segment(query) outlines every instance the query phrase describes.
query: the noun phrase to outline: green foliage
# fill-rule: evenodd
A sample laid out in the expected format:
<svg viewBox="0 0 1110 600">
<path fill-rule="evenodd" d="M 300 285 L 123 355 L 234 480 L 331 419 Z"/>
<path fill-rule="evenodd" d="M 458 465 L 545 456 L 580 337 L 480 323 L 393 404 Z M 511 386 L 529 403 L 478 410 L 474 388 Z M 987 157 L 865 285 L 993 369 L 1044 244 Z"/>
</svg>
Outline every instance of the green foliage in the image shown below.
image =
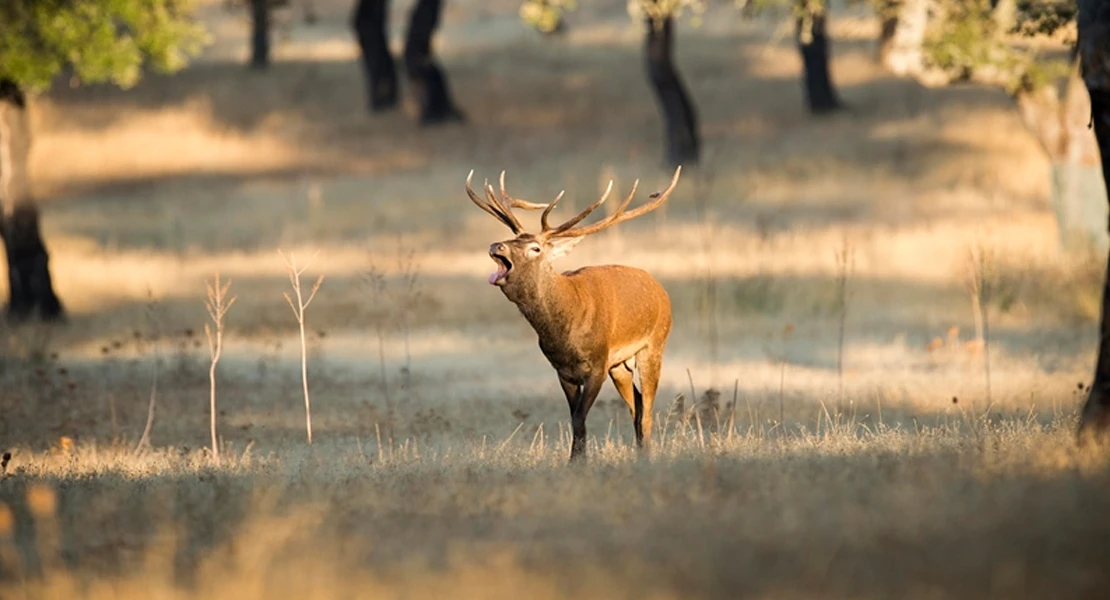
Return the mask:
<svg viewBox="0 0 1110 600">
<path fill-rule="evenodd" d="M 1017 22 L 1013 32 L 1028 36 L 1041 34 L 1050 35 L 1069 24 L 1074 22 L 1077 14 L 1077 3 L 1073 0 L 1017 0 Z"/>
<path fill-rule="evenodd" d="M 1050 59 L 1032 50 L 1018 48 L 1008 36 L 1018 34 L 1029 36 L 1053 33 L 1075 19 L 1074 4 L 1055 0 L 1017 0 L 1013 23 L 1007 23 L 992 9 L 989 0 L 939 0 L 939 13 L 930 27 L 931 31 L 924 45 L 927 63 L 946 72 L 953 80 L 967 80 L 977 77 L 1001 83 L 1011 93 L 1034 90 L 1066 75 L 1069 66 L 1066 60 Z"/>
<path fill-rule="evenodd" d="M 647 18 L 660 23 L 665 17 L 680 18 L 687 10 L 692 13 L 691 22 L 696 26 L 700 23 L 700 19 L 706 8 L 706 0 L 627 0 L 628 12 L 632 18 L 640 20 Z M 523 0 L 520 10 L 520 16 L 527 23 L 538 30 L 549 33 L 555 29 L 564 14 L 577 9 L 577 0 Z M 781 0 L 757 0 L 761 2 L 777 2 Z"/>
<path fill-rule="evenodd" d="M 688 9 L 692 14 L 692 21 L 695 26 L 700 24 L 700 18 L 706 7 L 706 0 L 627 0 L 627 7 L 630 16 L 635 19 L 650 19 L 655 23 L 662 23 L 665 18 L 680 19 Z"/>
<path fill-rule="evenodd" d="M 0 4 L 0 79 L 10 79 L 26 89 L 40 90 L 48 87 L 55 76 L 64 69 L 71 68 L 76 79 L 87 83 L 110 82 L 124 88 L 132 86 L 140 79 L 144 62 L 159 72 L 173 72 L 183 67 L 190 56 L 196 56 L 206 38 L 204 30 L 187 18 L 193 0 L 2 0 Z"/>
<path fill-rule="evenodd" d="M 931 64 L 948 72 L 956 79 L 967 79 L 976 71 L 988 67 L 1004 69 L 1012 68 L 1012 57 L 1004 40 L 996 35 L 996 23 L 991 17 L 989 0 L 947 1 L 943 6 L 945 10 L 933 35 L 926 39 L 924 49 Z"/>
<path fill-rule="evenodd" d="M 564 13 L 575 10 L 577 6 L 577 0 L 524 0 L 520 9 L 520 17 L 532 27 L 545 33 L 550 33 L 555 30 L 561 20 Z"/>
</svg>

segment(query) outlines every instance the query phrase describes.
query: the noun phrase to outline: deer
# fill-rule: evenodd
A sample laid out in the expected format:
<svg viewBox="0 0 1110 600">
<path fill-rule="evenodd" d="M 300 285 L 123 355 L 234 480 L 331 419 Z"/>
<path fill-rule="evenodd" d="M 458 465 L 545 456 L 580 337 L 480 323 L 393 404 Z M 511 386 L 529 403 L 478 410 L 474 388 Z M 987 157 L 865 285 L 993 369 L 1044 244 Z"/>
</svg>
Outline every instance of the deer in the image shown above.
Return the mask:
<svg viewBox="0 0 1110 600">
<path fill-rule="evenodd" d="M 667 189 L 650 195 L 651 201 L 627 211 L 640 182 L 636 179 L 629 194 L 612 214 L 589 225 L 578 225 L 605 202 L 614 188 L 611 180 L 602 196 L 575 216 L 552 228 L 548 218 L 565 193 L 561 192 L 547 205 L 511 197 L 505 190 L 505 171 L 501 173 L 499 195 L 486 180 L 484 200 L 472 188 L 473 169 L 466 179 L 466 193 L 472 202 L 511 230 L 515 237 L 492 243 L 488 251 L 497 268 L 488 278 L 519 310 L 537 335 L 540 350 L 554 369 L 569 406 L 573 436 L 570 463 L 586 458 L 586 418 L 608 376 L 632 414 L 637 446 L 642 456 L 650 454 L 653 405 L 661 374 L 663 354 L 672 325 L 672 305 L 666 290 L 652 275 L 641 269 L 617 264 L 595 265 L 558 273 L 552 262 L 567 255 L 583 238 L 651 211 L 662 205 L 676 188 L 682 169 L 678 166 Z M 527 233 L 511 209 L 542 210 L 539 233 Z M 638 372 L 639 386 L 633 381 Z"/>
</svg>

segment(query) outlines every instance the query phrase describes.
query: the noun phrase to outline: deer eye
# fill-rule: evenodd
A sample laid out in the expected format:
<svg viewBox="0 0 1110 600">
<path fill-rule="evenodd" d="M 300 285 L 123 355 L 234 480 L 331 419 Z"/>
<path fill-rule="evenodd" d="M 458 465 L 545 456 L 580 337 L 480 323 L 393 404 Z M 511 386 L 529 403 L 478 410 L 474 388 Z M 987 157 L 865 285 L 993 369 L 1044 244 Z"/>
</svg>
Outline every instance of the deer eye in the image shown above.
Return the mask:
<svg viewBox="0 0 1110 600">
<path fill-rule="evenodd" d="M 539 254 L 541 251 L 541 247 L 538 245 L 533 245 L 528 247 L 528 252 L 532 254 Z"/>
</svg>

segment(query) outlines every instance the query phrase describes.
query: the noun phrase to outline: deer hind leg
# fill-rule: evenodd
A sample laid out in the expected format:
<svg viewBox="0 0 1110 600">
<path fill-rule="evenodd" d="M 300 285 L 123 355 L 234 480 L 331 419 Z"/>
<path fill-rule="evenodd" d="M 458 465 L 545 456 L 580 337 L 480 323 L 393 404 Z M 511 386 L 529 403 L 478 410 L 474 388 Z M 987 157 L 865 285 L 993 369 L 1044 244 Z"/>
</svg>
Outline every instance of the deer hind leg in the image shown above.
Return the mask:
<svg viewBox="0 0 1110 600">
<path fill-rule="evenodd" d="M 651 432 L 653 424 L 653 408 L 662 366 L 662 348 L 658 346 L 648 346 L 636 354 L 636 361 L 639 373 L 640 384 L 638 392 L 643 397 L 639 403 L 639 414 L 635 417 L 638 440 L 645 451 L 650 450 L 651 444 Z"/>
<path fill-rule="evenodd" d="M 632 361 L 628 361 L 617 365 L 610 370 L 610 377 L 619 394 L 628 406 L 634 423 L 637 445 L 642 448 L 643 444 L 642 420 L 643 412 L 643 403 L 641 391 L 634 384 Z"/>
</svg>

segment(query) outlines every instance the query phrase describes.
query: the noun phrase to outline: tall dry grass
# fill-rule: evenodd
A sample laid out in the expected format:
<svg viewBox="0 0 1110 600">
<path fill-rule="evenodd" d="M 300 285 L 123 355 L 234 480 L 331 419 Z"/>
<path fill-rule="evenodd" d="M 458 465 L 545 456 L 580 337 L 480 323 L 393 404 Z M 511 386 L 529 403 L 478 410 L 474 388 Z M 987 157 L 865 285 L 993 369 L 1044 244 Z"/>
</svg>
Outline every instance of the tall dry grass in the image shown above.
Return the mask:
<svg viewBox="0 0 1110 600">
<path fill-rule="evenodd" d="M 670 429 L 650 462 L 613 440 L 595 439 L 590 462 L 581 468 L 565 467 L 568 439 L 529 440 L 527 436 L 454 446 L 423 447 L 407 442 L 381 455 L 350 440 L 317 440 L 316 452 L 289 450 L 279 455 L 229 455 L 215 468 L 202 453 L 152 452 L 140 457 L 83 444 L 42 453 L 19 452 L 0 486 L 0 540 L 4 597 L 222 598 L 451 597 L 468 598 L 569 597 L 883 597 L 928 598 L 1090 597 L 1109 581 L 1100 557 L 1110 525 L 1101 507 L 1110 499 L 1108 456 L 1077 451 L 1072 442 L 1073 418 L 1065 416 L 1049 424 L 1020 419 L 969 427 L 961 423 L 913 430 L 840 421 L 780 438 L 729 429 L 702 435 L 690 424 Z"/>
<path fill-rule="evenodd" d="M 516 36 L 516 3 L 452 2 L 436 45 L 472 126 L 420 131 L 403 115 L 368 117 L 343 0 L 319 0 L 320 30 L 295 28 L 270 74 L 247 74 L 225 51 L 245 48 L 245 28 L 211 12 L 220 43 L 197 67 L 173 78 L 153 77 L 126 94 L 104 89 L 58 90 L 36 102 L 35 176 L 56 283 L 72 314 L 66 328 L 0 328 L 0 443 L 14 451 L 0 482 L 0 598 L 523 597 L 1092 597 L 1107 584 L 1102 551 L 1110 534 L 1106 457 L 1079 452 L 1072 443 L 1075 409 L 1090 371 L 1104 257 L 1058 257 L 1045 158 L 1003 93 L 974 86 L 935 90 L 885 76 L 870 63 L 870 21 L 842 17 L 833 23 L 836 80 L 858 112 L 815 122 L 803 116 L 795 48 L 723 6 L 699 32 L 682 30 L 680 60 L 699 105 L 712 172 L 671 197 L 665 215 L 583 243 L 566 266 L 617 261 L 647 268 L 662 280 L 675 305 L 675 326 L 664 363 L 655 457 L 638 459 L 625 404 L 607 386 L 590 416 L 590 464 L 570 470 L 566 406 L 525 322 L 485 281 L 487 243 L 506 234 L 459 194 L 465 172 L 509 172 L 527 198 L 567 189 L 566 212 L 595 196 L 600 172 L 624 181 L 658 179 L 658 118 L 639 70 L 640 40 L 621 10 L 577 25 L 556 45 Z M 217 408 L 210 407 L 203 284 L 214 270 L 235 279 L 236 309 L 227 313 Z M 317 269 L 328 278 L 295 336 L 280 295 L 290 284 L 272 252 L 321 248 Z M 967 246 L 989 248 L 995 259 L 976 312 L 989 311 L 990 403 L 965 282 Z M 313 450 L 306 449 L 304 376 L 311 362 Z M 156 323 L 142 317 L 152 300 L 160 307 Z M 219 420 L 219 445 L 211 440 L 210 418 Z"/>
</svg>

